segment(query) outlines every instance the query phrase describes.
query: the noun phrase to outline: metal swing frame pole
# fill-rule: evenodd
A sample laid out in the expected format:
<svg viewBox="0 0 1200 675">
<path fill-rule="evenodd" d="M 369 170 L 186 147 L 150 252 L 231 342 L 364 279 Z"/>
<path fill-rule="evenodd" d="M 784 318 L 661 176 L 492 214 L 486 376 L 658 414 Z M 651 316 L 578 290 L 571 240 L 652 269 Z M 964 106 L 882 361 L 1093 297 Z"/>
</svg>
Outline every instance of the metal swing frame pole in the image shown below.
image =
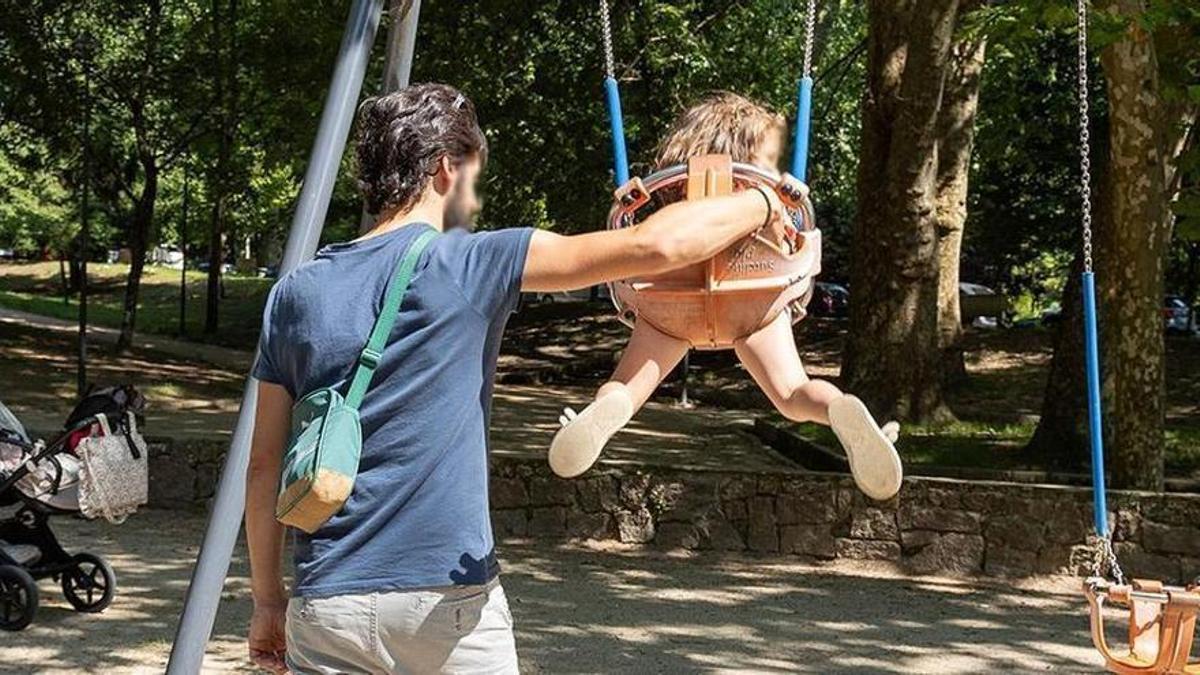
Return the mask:
<svg viewBox="0 0 1200 675">
<path fill-rule="evenodd" d="M 329 90 L 295 212 L 279 272 L 282 276 L 310 258 L 315 253 L 351 125 L 382 12 L 383 0 L 354 0 L 350 9 Z M 239 412 L 238 419 L 213 505 L 208 526 L 188 590 L 166 671 L 170 675 L 192 675 L 200 672 L 233 551 L 240 529 L 245 501 L 245 482 L 257 397 L 257 380 L 248 376 Z"/>
</svg>

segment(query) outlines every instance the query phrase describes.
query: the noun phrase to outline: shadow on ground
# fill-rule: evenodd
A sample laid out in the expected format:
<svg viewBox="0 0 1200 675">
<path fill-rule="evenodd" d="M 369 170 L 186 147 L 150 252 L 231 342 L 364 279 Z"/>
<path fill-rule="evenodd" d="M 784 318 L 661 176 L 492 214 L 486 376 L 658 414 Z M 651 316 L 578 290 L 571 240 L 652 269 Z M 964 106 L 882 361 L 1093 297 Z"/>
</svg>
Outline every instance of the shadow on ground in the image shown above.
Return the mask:
<svg viewBox="0 0 1200 675">
<path fill-rule="evenodd" d="M 964 580 L 902 578 L 883 568 L 813 566 L 790 559 L 726 555 L 678 556 L 659 552 L 513 541 L 500 545 L 524 672 L 562 673 L 742 671 L 790 672 L 967 673 L 1010 671 L 1095 672 L 1099 663 L 1089 644 L 1076 580 L 1047 578 L 1023 582 L 1021 588 Z M 0 671 L 7 673 L 162 673 L 204 522 L 202 516 L 149 510 L 120 526 L 65 520 L 58 529 L 70 550 L 94 550 L 109 558 L 118 572 L 119 594 L 111 610 L 99 615 L 75 615 L 50 581 L 41 583 L 44 605 L 35 624 L 21 634 L 0 634 Z M 244 630 L 250 610 L 243 549 L 238 548 L 209 650 L 204 672 L 248 671 L 244 661 Z"/>
</svg>

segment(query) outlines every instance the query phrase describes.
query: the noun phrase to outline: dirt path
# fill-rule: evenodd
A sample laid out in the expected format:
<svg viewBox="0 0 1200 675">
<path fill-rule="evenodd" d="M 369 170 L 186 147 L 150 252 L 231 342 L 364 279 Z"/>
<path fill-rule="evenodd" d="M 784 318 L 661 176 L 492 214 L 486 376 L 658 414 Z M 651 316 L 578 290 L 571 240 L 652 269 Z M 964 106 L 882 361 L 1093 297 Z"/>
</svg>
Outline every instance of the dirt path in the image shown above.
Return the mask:
<svg viewBox="0 0 1200 675">
<path fill-rule="evenodd" d="M 682 557 L 656 552 L 510 541 L 500 546 L 524 673 L 694 672 L 698 671 L 938 673 L 1023 672 L 1095 672 L 1100 664 L 1090 647 L 1075 579 L 1044 578 L 1022 583 L 1020 590 L 992 583 L 934 578 L 902 578 L 885 569 L 856 566 L 813 566 L 782 558 L 715 555 Z M 69 550 L 91 549 L 109 557 L 118 573 L 120 593 L 113 607 L 99 616 L 72 613 L 51 581 L 42 582 L 43 606 L 34 625 L 20 634 L 0 634 L 0 673 L 162 673 L 203 524 L 203 516 L 151 510 L 118 527 L 63 519 L 56 528 Z M 245 672 L 243 632 L 249 610 L 243 551 L 238 550 L 204 672 Z"/>
</svg>

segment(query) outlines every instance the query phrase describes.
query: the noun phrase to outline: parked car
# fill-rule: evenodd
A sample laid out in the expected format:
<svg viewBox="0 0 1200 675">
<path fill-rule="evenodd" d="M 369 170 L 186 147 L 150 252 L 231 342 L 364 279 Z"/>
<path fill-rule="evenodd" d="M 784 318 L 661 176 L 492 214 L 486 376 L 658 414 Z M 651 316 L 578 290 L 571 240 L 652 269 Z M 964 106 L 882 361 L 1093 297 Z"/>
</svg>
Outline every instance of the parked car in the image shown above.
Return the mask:
<svg viewBox="0 0 1200 675">
<path fill-rule="evenodd" d="M 814 289 L 812 298 L 807 308 L 809 313 L 815 316 L 841 318 L 848 315 L 849 291 L 844 285 L 828 282 L 817 282 Z"/>
<path fill-rule="evenodd" d="M 14 249 L 8 248 L 0 248 L 0 260 L 5 260 L 10 261 L 15 259 L 15 253 Z"/>
<path fill-rule="evenodd" d="M 525 303 L 564 303 L 587 302 L 593 299 L 592 288 L 584 288 L 571 291 L 543 292 L 526 293 L 522 299 Z M 596 287 L 596 294 L 595 299 L 601 301 L 608 301 L 611 296 L 607 285 L 603 284 Z"/>
<path fill-rule="evenodd" d="M 1174 295 L 1165 297 L 1163 313 L 1166 331 L 1170 333 L 1184 333 L 1188 331 L 1191 317 L 1191 310 L 1183 298 Z"/>
<path fill-rule="evenodd" d="M 961 318 L 963 322 L 979 328 L 997 328 L 1008 312 L 1008 302 L 1005 296 L 984 285 L 967 282 L 959 282 Z"/>
</svg>

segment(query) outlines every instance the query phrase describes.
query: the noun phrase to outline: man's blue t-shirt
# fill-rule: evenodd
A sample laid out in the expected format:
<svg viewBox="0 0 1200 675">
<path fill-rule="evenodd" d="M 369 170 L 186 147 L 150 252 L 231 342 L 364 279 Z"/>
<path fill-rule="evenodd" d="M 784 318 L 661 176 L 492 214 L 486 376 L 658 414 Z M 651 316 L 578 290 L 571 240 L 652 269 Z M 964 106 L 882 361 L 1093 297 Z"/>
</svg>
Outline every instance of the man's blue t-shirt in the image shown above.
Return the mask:
<svg viewBox="0 0 1200 675">
<path fill-rule="evenodd" d="M 498 573 L 488 509 L 488 432 L 494 376 L 503 329 L 517 302 L 532 228 L 520 228 L 481 233 L 451 232 L 436 238 L 422 255 L 373 380 L 360 409 L 364 449 L 352 494 L 342 510 L 312 535 L 296 532 L 294 595 L 312 597 L 459 584 L 484 584 Z M 353 367 L 380 311 L 386 289 L 407 247 L 429 225 L 413 224 L 374 238 L 326 246 L 310 261 L 279 280 L 267 300 L 255 378 L 284 386 L 295 400 L 318 388 L 335 386 L 345 393 Z"/>
</svg>

